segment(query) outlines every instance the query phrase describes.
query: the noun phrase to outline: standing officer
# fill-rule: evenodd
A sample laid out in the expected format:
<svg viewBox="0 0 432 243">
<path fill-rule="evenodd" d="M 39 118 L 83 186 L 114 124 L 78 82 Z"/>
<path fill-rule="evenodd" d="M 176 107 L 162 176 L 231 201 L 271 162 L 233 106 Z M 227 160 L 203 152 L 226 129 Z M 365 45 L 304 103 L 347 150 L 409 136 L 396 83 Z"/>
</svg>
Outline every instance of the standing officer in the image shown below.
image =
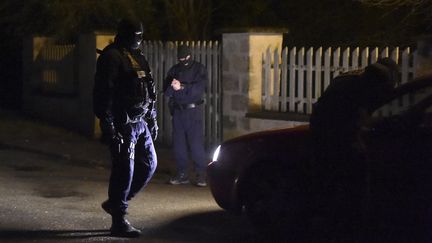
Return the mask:
<svg viewBox="0 0 432 243">
<path fill-rule="evenodd" d="M 173 66 L 168 72 L 164 84 L 164 92 L 166 97 L 169 97 L 169 102 L 172 116 L 173 128 L 173 143 L 174 151 L 177 167 L 177 172 L 176 176 L 170 179 L 169 183 L 173 185 L 185 184 L 189 184 L 188 171 L 188 164 L 189 160 L 188 151 L 188 144 L 190 146 L 192 158 L 195 163 L 195 170 L 197 174 L 196 186 L 206 186 L 206 169 L 207 165 L 204 147 L 203 122 L 203 97 L 208 77 L 206 67 L 198 62 L 192 60 L 190 47 L 181 44 L 178 48 L 178 57 L 179 63 Z"/>
<path fill-rule="evenodd" d="M 102 203 L 102 207 L 112 218 L 111 235 L 125 237 L 138 237 L 141 231 L 133 227 L 125 218 L 129 201 L 148 183 L 155 171 L 157 164 L 156 154 L 153 142 L 157 135 L 156 112 L 154 108 L 156 97 L 154 84 L 148 63 L 139 48 L 142 39 L 143 29 L 142 23 L 128 19 L 124 19 L 120 21 L 114 42 L 105 48 L 98 59 L 95 77 L 95 84 L 93 92 L 94 106 L 94 112 L 99 119 L 102 132 L 101 141 L 109 146 L 112 158 L 112 166 L 108 192 L 108 200 Z"/>
</svg>

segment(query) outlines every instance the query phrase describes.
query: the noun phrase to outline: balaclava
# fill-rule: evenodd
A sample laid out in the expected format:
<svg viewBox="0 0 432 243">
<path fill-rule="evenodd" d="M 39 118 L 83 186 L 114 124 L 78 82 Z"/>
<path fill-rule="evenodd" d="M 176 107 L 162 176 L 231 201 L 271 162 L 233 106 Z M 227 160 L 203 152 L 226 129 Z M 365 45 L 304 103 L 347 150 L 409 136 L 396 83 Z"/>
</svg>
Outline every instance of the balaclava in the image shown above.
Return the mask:
<svg viewBox="0 0 432 243">
<path fill-rule="evenodd" d="M 118 41 L 120 45 L 129 49 L 138 49 L 143 39 L 142 34 L 143 36 L 143 26 L 141 22 L 140 21 L 136 21 L 129 19 L 123 19 L 119 22 L 117 32 L 116 41 Z"/>
<path fill-rule="evenodd" d="M 181 60 L 179 60 L 180 64 L 184 65 L 182 66 L 187 66 L 191 64 L 192 60 L 190 47 L 189 47 L 186 45 L 180 45 L 178 48 L 178 53 L 177 55 L 178 59 L 186 58 L 188 55 L 190 56 L 189 59 Z"/>
</svg>

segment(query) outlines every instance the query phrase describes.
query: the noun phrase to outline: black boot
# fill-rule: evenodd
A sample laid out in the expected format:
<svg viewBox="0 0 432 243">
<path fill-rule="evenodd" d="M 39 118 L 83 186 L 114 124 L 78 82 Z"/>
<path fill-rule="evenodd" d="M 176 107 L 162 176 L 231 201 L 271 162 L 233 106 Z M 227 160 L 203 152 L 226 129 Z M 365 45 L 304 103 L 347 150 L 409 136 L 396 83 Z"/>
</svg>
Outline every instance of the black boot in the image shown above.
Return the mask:
<svg viewBox="0 0 432 243">
<path fill-rule="evenodd" d="M 113 211 L 111 203 L 107 200 L 102 203 L 101 206 L 105 212 L 111 215 L 112 217 L 112 225 L 110 230 L 112 236 L 133 238 L 138 237 L 139 237 L 141 233 L 141 231 L 135 228 L 125 219 L 125 215 L 117 212 Z"/>
<path fill-rule="evenodd" d="M 112 225 L 110 231 L 111 231 L 111 235 L 116 237 L 120 237 L 135 238 L 140 236 L 141 235 L 141 231 L 140 230 L 133 227 L 128 221 L 125 217 L 124 215 L 120 216 L 112 216 Z"/>
</svg>

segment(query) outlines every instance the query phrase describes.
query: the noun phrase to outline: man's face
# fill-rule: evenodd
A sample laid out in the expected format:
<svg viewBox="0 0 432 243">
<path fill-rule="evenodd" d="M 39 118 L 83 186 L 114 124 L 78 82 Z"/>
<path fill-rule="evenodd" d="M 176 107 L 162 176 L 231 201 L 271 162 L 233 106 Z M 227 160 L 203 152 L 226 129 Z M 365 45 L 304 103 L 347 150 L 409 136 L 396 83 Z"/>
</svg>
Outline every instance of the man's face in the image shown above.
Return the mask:
<svg viewBox="0 0 432 243">
<path fill-rule="evenodd" d="M 133 40 L 131 40 L 131 48 L 134 49 L 138 49 L 143 39 L 142 34 L 143 36 L 143 32 L 142 29 L 134 32 Z"/>
<path fill-rule="evenodd" d="M 127 20 L 125 20 L 119 24 L 118 30 L 118 34 L 119 40 L 124 47 L 131 49 L 138 49 L 143 39 L 143 26 L 141 22 L 135 22 Z"/>
<path fill-rule="evenodd" d="M 181 64 L 185 66 L 188 66 L 190 64 L 190 60 L 191 56 L 189 55 L 185 56 L 187 57 L 183 57 L 178 59 Z"/>
</svg>

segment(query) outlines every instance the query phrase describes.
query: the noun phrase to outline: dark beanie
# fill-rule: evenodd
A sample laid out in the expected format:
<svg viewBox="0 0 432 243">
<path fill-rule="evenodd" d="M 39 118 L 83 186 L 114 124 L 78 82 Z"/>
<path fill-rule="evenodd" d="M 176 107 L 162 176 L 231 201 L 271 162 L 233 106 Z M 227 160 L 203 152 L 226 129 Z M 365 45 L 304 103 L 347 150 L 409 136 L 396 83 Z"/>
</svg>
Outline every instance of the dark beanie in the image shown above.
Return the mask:
<svg viewBox="0 0 432 243">
<path fill-rule="evenodd" d="M 189 46 L 185 45 L 180 45 L 178 48 L 178 52 L 177 57 L 180 58 L 184 58 L 188 56 L 189 55 L 191 55 L 191 50 Z"/>
<path fill-rule="evenodd" d="M 399 81 L 398 78 L 398 74 L 399 70 L 398 66 L 396 62 L 390 58 L 385 57 L 387 58 L 381 58 L 377 60 L 377 62 L 366 67 L 364 73 L 365 77 L 369 77 L 370 81 L 376 82 L 377 81 L 383 83 L 396 83 Z M 374 76 L 378 79 L 371 79 L 370 80 L 370 75 Z"/>
<path fill-rule="evenodd" d="M 117 31 L 118 35 L 122 37 L 126 36 L 128 37 L 132 35 L 136 32 L 139 31 L 143 31 L 143 27 L 142 23 L 138 20 L 127 18 L 123 18 L 123 20 L 122 18 L 118 24 L 117 29 Z"/>
</svg>

